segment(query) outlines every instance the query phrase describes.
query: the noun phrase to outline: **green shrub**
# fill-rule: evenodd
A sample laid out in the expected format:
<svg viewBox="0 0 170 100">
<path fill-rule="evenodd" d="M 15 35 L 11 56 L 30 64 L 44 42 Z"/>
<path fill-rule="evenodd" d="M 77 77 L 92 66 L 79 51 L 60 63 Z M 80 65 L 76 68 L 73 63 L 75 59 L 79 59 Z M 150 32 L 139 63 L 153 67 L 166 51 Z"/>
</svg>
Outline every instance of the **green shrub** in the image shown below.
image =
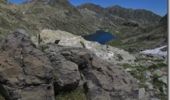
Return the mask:
<svg viewBox="0 0 170 100">
<path fill-rule="evenodd" d="M 82 48 L 86 48 L 86 47 L 83 41 L 80 41 L 80 44 L 84 47 Z"/>
<path fill-rule="evenodd" d="M 167 67 L 168 65 L 162 62 L 159 63 L 155 64 L 154 64 L 148 67 L 149 70 L 162 68 L 163 67 Z"/>
</svg>

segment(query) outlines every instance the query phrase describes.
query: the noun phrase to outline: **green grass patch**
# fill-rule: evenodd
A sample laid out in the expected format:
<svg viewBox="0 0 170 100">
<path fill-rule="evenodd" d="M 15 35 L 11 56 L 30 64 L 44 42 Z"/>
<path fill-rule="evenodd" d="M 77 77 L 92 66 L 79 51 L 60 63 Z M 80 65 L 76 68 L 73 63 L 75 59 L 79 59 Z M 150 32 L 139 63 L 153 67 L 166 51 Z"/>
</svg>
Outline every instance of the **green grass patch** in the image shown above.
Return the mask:
<svg viewBox="0 0 170 100">
<path fill-rule="evenodd" d="M 125 69 L 129 69 L 127 68 L 132 69 L 129 72 L 131 75 L 140 81 L 139 83 L 139 87 L 142 88 L 148 89 L 147 88 L 146 82 L 148 81 L 148 80 L 146 76 L 145 77 L 145 72 L 148 71 L 152 72 L 153 71 L 157 69 L 159 69 L 163 67 L 167 67 L 168 66 L 167 64 L 162 62 L 158 62 L 158 63 L 153 64 L 149 66 L 147 66 L 137 65 L 139 66 L 127 64 L 123 64 L 123 66 Z M 157 75 L 152 75 L 151 78 L 151 83 L 153 84 L 154 90 L 157 96 L 158 97 L 162 100 L 166 100 L 167 98 L 167 94 L 164 93 L 165 90 L 164 87 L 168 87 L 167 84 L 166 84 L 158 79 L 161 77 Z"/>
<path fill-rule="evenodd" d="M 152 81 L 154 88 L 159 90 L 161 92 L 158 92 L 157 96 L 162 100 L 167 100 L 167 96 L 168 95 L 164 94 L 163 90 L 164 92 L 163 87 L 163 86 L 168 87 L 167 84 L 164 83 L 158 79 L 159 77 L 158 76 L 154 76 Z"/>
<path fill-rule="evenodd" d="M 115 40 L 108 42 L 108 45 L 114 46 L 118 46 L 122 45 L 122 44 L 121 40 Z"/>
<path fill-rule="evenodd" d="M 1 95 L 0 96 L 0 100 L 5 100 Z"/>
<path fill-rule="evenodd" d="M 136 66 L 128 64 L 123 64 L 123 66 L 125 69 L 129 68 L 133 70 L 129 71 L 130 74 L 134 77 L 140 81 L 139 85 L 142 89 L 143 86 L 145 88 L 146 87 L 145 84 L 146 80 L 147 80 L 144 74 L 147 70 L 147 68 L 143 66 L 139 65 L 140 66 Z"/>
<path fill-rule="evenodd" d="M 61 93 L 56 96 L 56 100 L 87 100 L 86 97 L 85 92 L 84 94 L 84 89 L 81 89 L 79 88 L 70 92 L 65 92 Z"/>
<path fill-rule="evenodd" d="M 167 67 L 169 66 L 165 63 L 161 62 L 160 63 L 154 64 L 148 67 L 149 70 L 162 68 L 163 67 Z"/>
</svg>

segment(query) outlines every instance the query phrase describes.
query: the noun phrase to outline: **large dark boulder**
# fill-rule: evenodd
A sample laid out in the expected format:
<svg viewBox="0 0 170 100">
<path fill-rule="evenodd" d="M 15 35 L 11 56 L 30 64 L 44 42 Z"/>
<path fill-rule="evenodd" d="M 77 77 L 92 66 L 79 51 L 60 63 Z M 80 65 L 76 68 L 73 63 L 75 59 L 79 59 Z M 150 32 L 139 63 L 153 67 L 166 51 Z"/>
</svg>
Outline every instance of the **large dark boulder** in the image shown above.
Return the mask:
<svg viewBox="0 0 170 100">
<path fill-rule="evenodd" d="M 78 87 L 80 80 L 80 74 L 78 69 L 78 65 L 70 61 L 66 60 L 63 56 L 58 53 L 56 53 L 52 51 L 48 51 L 48 53 L 47 54 L 52 64 L 54 73 L 53 78 L 54 76 L 54 82 L 55 94 L 58 94 L 62 92 L 67 92 L 73 90 Z"/>
<path fill-rule="evenodd" d="M 12 33 L 7 36 L 0 45 L 0 90 L 1 94 L 5 97 L 6 100 L 54 100 L 53 86 L 52 83 L 52 69 L 51 64 L 49 60 L 45 55 L 44 53 L 39 50 L 33 45 L 28 36 L 28 34 L 19 31 Z"/>
</svg>

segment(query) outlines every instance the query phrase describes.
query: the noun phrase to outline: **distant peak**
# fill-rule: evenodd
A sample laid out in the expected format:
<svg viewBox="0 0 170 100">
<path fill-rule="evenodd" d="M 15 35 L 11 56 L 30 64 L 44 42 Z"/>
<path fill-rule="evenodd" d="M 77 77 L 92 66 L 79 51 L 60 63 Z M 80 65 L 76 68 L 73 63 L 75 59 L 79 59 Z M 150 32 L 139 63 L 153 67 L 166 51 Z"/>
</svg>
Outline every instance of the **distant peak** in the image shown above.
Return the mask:
<svg viewBox="0 0 170 100">
<path fill-rule="evenodd" d="M 111 6 L 117 8 L 123 8 L 119 5 L 113 5 L 115 6 Z"/>
<path fill-rule="evenodd" d="M 91 7 L 100 8 L 104 8 L 99 5 L 91 3 L 86 3 L 84 4 L 77 6 L 79 7 L 83 7 L 81 8 L 86 7 Z"/>
<path fill-rule="evenodd" d="M 168 18 L 168 14 L 167 14 L 160 19 L 160 24 L 167 25 Z"/>
<path fill-rule="evenodd" d="M 91 10 L 97 13 L 99 13 L 103 12 L 104 8 L 99 5 L 90 3 L 85 3 L 87 4 L 83 4 L 77 7 L 81 9 L 87 8 L 85 9 Z"/>
</svg>

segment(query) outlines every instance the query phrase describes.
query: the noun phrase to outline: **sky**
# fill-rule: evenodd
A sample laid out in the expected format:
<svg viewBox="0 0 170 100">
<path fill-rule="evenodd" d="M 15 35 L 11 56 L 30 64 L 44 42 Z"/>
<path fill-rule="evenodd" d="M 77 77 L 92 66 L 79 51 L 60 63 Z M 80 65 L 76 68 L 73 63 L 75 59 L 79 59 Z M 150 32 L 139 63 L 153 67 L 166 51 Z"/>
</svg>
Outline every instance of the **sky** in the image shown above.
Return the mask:
<svg viewBox="0 0 170 100">
<path fill-rule="evenodd" d="M 115 5 L 119 5 L 126 8 L 141 9 L 146 9 L 151 11 L 159 15 L 164 16 L 167 12 L 167 2 L 169 1 L 165 0 L 69 0 L 71 4 L 75 5 L 76 6 L 77 6 L 84 3 L 93 3 L 99 5 L 103 7 L 106 7 Z M 10 0 L 11 2 L 16 3 L 20 3 L 24 1 L 25 0 Z"/>
</svg>

